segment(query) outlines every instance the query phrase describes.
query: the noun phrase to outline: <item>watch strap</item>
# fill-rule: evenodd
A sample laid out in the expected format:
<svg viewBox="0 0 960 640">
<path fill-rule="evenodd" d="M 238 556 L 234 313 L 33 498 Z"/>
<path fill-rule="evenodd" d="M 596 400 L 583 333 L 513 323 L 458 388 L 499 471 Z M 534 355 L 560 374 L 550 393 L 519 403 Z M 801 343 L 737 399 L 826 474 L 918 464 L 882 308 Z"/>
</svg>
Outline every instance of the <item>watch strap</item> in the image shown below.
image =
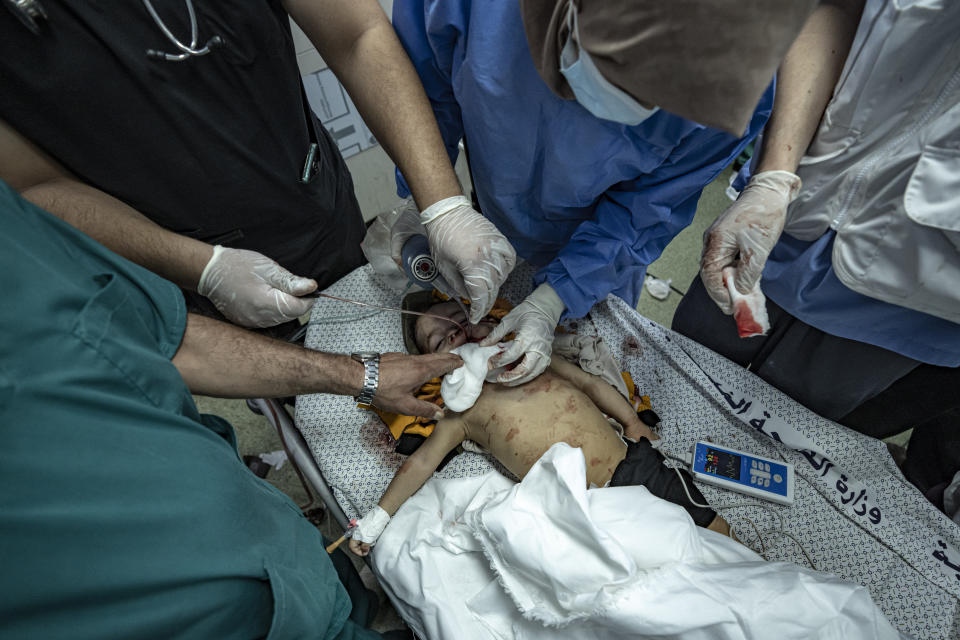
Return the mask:
<svg viewBox="0 0 960 640">
<path fill-rule="evenodd" d="M 363 386 L 360 392 L 355 398 L 356 402 L 363 408 L 370 408 L 374 397 L 377 391 L 379 383 L 379 372 L 380 354 L 376 353 L 365 353 L 360 355 L 360 359 L 364 366 L 364 381 Z"/>
</svg>

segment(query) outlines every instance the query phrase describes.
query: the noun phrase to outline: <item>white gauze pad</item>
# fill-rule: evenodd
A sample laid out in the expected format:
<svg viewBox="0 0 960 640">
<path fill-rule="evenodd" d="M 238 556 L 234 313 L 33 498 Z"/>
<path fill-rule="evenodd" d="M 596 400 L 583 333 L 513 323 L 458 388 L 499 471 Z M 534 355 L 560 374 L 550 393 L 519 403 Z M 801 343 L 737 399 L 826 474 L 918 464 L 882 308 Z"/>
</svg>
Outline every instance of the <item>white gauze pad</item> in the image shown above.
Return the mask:
<svg viewBox="0 0 960 640">
<path fill-rule="evenodd" d="M 739 337 L 745 338 L 757 335 L 765 335 L 770 329 L 765 297 L 761 290 L 759 280 L 749 294 L 741 294 L 734 284 L 735 272 L 732 267 L 725 267 L 722 273 L 723 278 L 731 297 L 731 301 L 734 307 L 734 316 L 737 326 Z"/>
<path fill-rule="evenodd" d="M 482 347 L 475 343 L 467 343 L 450 351 L 460 356 L 465 364 L 442 378 L 441 393 L 446 408 L 455 412 L 461 412 L 469 409 L 473 406 L 480 394 L 485 380 L 494 381 L 503 368 L 488 372 L 488 360 L 493 356 L 501 352 L 502 348 L 497 345 Z"/>
</svg>

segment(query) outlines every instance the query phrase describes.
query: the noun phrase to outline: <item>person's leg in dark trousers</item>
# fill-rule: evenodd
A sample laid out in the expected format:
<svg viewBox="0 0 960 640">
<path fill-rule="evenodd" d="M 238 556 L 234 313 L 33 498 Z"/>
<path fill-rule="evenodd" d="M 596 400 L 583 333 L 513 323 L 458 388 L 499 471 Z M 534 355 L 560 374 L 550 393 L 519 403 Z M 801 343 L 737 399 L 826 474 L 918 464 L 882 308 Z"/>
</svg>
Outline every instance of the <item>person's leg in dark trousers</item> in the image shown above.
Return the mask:
<svg viewBox="0 0 960 640">
<path fill-rule="evenodd" d="M 369 626 L 375 617 L 379 606 L 379 601 L 376 593 L 366 587 L 363 583 L 358 572 L 348 556 L 339 547 L 330 554 L 330 558 L 341 582 L 345 588 L 353 606 L 349 619 L 360 626 L 365 628 Z M 324 537 L 324 544 L 328 545 L 332 542 Z"/>
<path fill-rule="evenodd" d="M 949 368 L 923 364 L 892 384 L 885 390 L 840 420 L 842 424 L 861 432 L 881 438 L 913 427 L 913 432 L 902 469 L 907 478 L 937 503 L 937 499 L 928 492 L 939 488 L 941 492 L 960 468 L 960 368 Z"/>
<path fill-rule="evenodd" d="M 827 334 L 800 321 L 768 299 L 767 306 L 771 329 L 768 335 L 739 339 L 733 317 L 723 314 L 709 297 L 698 275 L 680 302 L 672 324 L 673 330 L 693 339 L 742 366 L 747 367 L 761 378 L 815 412 L 832 420 L 838 420 L 881 392 L 921 363 L 876 346 Z"/>
</svg>

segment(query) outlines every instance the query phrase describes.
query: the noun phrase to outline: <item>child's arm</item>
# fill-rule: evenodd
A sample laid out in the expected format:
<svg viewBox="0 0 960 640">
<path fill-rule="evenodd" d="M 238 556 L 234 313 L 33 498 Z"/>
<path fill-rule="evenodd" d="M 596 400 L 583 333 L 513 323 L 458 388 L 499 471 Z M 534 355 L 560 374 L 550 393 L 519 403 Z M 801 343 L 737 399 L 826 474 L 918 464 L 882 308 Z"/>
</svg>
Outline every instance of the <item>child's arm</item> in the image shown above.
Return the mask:
<svg viewBox="0 0 960 640">
<path fill-rule="evenodd" d="M 583 371 L 580 367 L 558 357 L 552 359 L 550 367 L 553 372 L 571 383 L 591 399 L 598 409 L 617 420 L 624 428 L 626 436 L 634 440 L 644 437 L 652 441 L 660 438 L 640 420 L 635 410 L 623 395 L 607 382 L 600 377 Z"/>
<path fill-rule="evenodd" d="M 413 454 L 408 457 L 400 467 L 378 503 L 388 516 L 392 517 L 402 504 L 418 490 L 432 475 L 445 456 L 465 439 L 466 435 L 462 420 L 458 415 L 441 419 L 436 424 L 433 432 Z M 369 553 L 371 545 L 352 538 L 349 545 L 351 551 L 363 557 Z"/>
</svg>

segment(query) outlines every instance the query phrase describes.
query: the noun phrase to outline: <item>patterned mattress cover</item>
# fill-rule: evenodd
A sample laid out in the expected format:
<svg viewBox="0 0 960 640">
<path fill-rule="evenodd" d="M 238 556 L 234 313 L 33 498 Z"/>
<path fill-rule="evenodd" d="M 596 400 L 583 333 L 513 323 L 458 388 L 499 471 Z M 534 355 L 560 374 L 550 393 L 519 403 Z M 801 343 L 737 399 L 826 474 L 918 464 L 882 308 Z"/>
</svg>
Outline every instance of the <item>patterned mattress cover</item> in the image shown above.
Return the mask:
<svg viewBox="0 0 960 640">
<path fill-rule="evenodd" d="M 801 543 L 817 569 L 863 584 L 896 628 L 916 638 L 960 638 L 960 528 L 932 506 L 900 473 L 883 443 L 842 427 L 813 413 L 747 371 L 702 346 L 645 318 L 613 295 L 593 309 L 587 318 L 562 323 L 574 332 L 601 335 L 660 415 L 665 448 L 676 453 L 686 452 L 695 441 L 709 439 L 721 445 L 792 463 L 797 474 L 794 506 L 770 505 L 782 514 L 788 531 Z M 334 495 L 348 517 L 359 517 L 376 504 L 404 458 L 393 451 L 394 440 L 378 417 L 342 396 L 306 395 L 296 399 L 296 421 Z M 305 343 L 311 348 L 344 353 L 363 350 L 403 351 L 399 315 L 320 298 L 312 315 Z M 399 307 L 402 295 L 366 265 L 329 287 L 328 293 L 361 301 Z M 747 518 L 761 531 L 778 526 L 774 515 L 763 509 L 744 505 L 723 512 L 757 551 L 761 551 Z M 480 475 L 500 465 L 484 455 L 464 451 L 436 475 L 446 478 Z M 798 544 L 786 537 L 768 534 L 763 537 L 767 559 L 808 564 Z M 532 268 L 520 264 L 500 292 L 502 296 L 517 304 L 532 288 Z M 712 504 L 755 503 L 753 498 L 702 484 L 698 486 Z"/>
</svg>

